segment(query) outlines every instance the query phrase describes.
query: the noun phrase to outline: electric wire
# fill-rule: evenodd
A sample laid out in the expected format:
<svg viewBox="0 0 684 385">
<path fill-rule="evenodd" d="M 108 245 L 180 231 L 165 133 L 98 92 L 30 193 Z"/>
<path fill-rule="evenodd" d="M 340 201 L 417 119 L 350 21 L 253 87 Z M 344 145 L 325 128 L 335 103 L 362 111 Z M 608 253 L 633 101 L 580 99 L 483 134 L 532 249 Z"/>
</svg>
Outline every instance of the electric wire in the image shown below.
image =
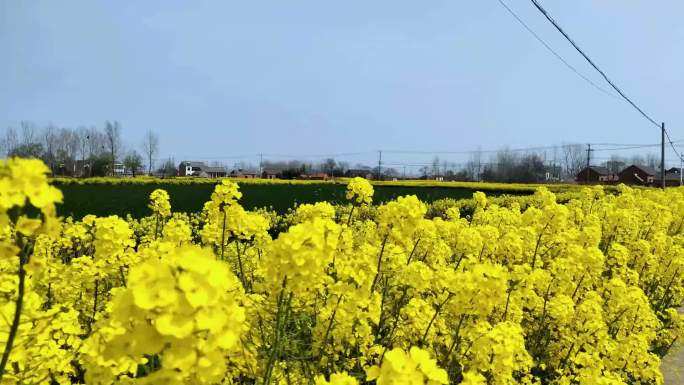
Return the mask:
<svg viewBox="0 0 684 385">
<path fill-rule="evenodd" d="M 544 40 L 533 30 L 502 0 L 497 0 L 501 6 L 505 8 L 509 14 L 513 16 L 531 35 L 568 68 L 578 76 L 583 79 L 593 87 L 611 97 L 621 101 L 622 99 L 600 86 L 583 74 L 561 56 Z"/>
<path fill-rule="evenodd" d="M 545 17 L 549 21 L 592 66 L 597 70 L 613 89 L 617 92 L 629 103 L 644 117 L 653 124 L 659 128 L 662 126 L 647 114 L 628 97 L 624 94 L 622 90 L 615 85 L 615 84 L 592 60 L 556 22 L 544 8 L 539 4 L 537 0 L 531 0 L 535 6 Z"/>
</svg>

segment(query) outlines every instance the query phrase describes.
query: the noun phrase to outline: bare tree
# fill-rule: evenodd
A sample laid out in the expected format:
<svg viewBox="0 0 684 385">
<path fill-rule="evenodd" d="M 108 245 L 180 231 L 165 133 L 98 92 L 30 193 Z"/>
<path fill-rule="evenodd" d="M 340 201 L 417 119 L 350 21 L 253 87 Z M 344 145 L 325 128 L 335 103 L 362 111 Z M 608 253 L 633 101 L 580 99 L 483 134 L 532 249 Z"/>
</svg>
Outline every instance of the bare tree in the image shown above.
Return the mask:
<svg viewBox="0 0 684 385">
<path fill-rule="evenodd" d="M 519 160 L 517 154 L 512 151 L 507 146 L 497 151 L 494 158 L 496 166 L 497 181 L 504 182 L 510 182 L 513 180 L 516 166 Z"/>
<path fill-rule="evenodd" d="M 337 163 L 334 159 L 330 158 L 328 158 L 323 162 L 322 167 L 323 172 L 327 173 L 328 175 L 333 176 Z"/>
<path fill-rule="evenodd" d="M 626 164 L 625 160 L 620 156 L 616 154 L 612 154 L 608 160 L 604 162 L 604 165 L 612 175 L 616 175 L 623 170 Z"/>
<path fill-rule="evenodd" d="M 21 121 L 20 123 L 22 142 L 21 140 L 21 145 L 28 146 L 36 142 L 36 134 L 35 127 L 32 123 L 25 121 Z"/>
<path fill-rule="evenodd" d="M 55 127 L 51 123 L 42 130 L 41 137 L 43 147 L 45 152 L 44 156 L 44 160 L 47 164 L 50 169 L 54 172 L 55 168 L 55 149 L 57 140 Z"/>
<path fill-rule="evenodd" d="M 9 157 L 14 151 L 18 145 L 18 136 L 17 131 L 15 127 L 8 127 L 5 133 L 4 137 L 2 141 L 2 147 L 4 151 L 6 156 Z"/>
<path fill-rule="evenodd" d="M 660 168 L 660 158 L 657 154 L 650 153 L 646 155 L 646 163 L 645 165 L 651 168 L 658 169 Z"/>
<path fill-rule="evenodd" d="M 111 157 L 110 160 L 110 171 L 113 175 L 114 171 L 114 165 L 116 161 L 117 152 L 119 151 L 120 147 L 121 137 L 120 139 L 121 132 L 120 126 L 117 121 L 111 122 L 107 121 L 105 124 L 105 136 L 109 152 Z"/>
<path fill-rule="evenodd" d="M 76 132 L 76 135 L 78 139 L 78 146 L 79 156 L 80 160 L 84 162 L 86 158 L 87 154 L 88 144 L 88 129 L 84 127 L 79 127 Z"/>
<path fill-rule="evenodd" d="M 565 144 L 562 146 L 563 160 L 563 165 L 565 170 L 566 176 L 576 175 L 586 164 L 584 149 L 581 144 Z"/>
<path fill-rule="evenodd" d="M 170 158 L 163 162 L 161 166 L 156 172 L 163 176 L 174 176 L 176 175 L 178 170 L 176 168 L 173 158 Z"/>
<path fill-rule="evenodd" d="M 479 181 L 482 170 L 482 153 L 479 149 L 471 154 L 471 159 L 466 163 L 465 168 L 468 178 L 474 181 Z"/>
<path fill-rule="evenodd" d="M 95 127 L 91 127 L 88 131 L 86 139 L 87 140 L 88 156 L 89 158 L 100 155 L 105 149 L 105 142 L 106 142 L 104 134 Z"/>
<path fill-rule="evenodd" d="M 154 155 L 158 152 L 159 143 L 159 139 L 157 135 L 152 130 L 148 130 L 145 135 L 143 139 L 142 146 L 143 153 L 147 156 L 148 166 L 148 174 L 152 174 L 153 163 L 153 159 Z"/>
<path fill-rule="evenodd" d="M 554 145 L 552 151 L 553 157 L 551 169 L 551 175 L 553 180 L 559 180 L 561 176 L 560 173 L 559 166 L 558 168 L 559 149 L 557 145 Z"/>
<path fill-rule="evenodd" d="M 630 159 L 630 163 L 634 165 L 641 166 L 646 166 L 647 164 L 647 162 L 645 158 L 641 155 L 633 155 Z"/>
<path fill-rule="evenodd" d="M 440 158 L 436 156 L 432 161 L 431 166 L 431 176 L 432 178 L 436 178 L 440 176 Z"/>
</svg>

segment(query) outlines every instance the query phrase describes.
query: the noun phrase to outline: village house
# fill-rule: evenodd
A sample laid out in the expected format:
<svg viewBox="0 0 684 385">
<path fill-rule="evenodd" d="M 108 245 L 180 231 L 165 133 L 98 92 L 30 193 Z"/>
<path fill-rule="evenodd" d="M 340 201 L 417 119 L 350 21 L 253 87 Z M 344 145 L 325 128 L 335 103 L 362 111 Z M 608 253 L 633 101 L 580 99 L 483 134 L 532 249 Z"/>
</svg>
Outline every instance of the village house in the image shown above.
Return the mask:
<svg viewBox="0 0 684 385">
<path fill-rule="evenodd" d="M 306 174 L 302 174 L 299 178 L 300 179 L 315 180 L 328 180 L 330 176 L 326 173 L 319 172 L 319 173 Z"/>
<path fill-rule="evenodd" d="M 368 168 L 369 169 L 365 169 L 361 168 L 363 169 L 350 169 L 346 170 L 345 175 L 345 177 L 353 178 L 354 177 L 359 177 L 364 178 L 370 180 L 374 178 L 374 176 L 372 170 Z"/>
<path fill-rule="evenodd" d="M 639 185 L 650 186 L 655 183 L 657 171 L 653 168 L 645 166 L 631 165 L 622 170 L 619 174 L 619 182 L 629 185 Z"/>
<path fill-rule="evenodd" d="M 279 179 L 282 177 L 282 173 L 280 171 L 271 169 L 264 169 L 262 173 L 261 178 L 268 179 Z"/>
<path fill-rule="evenodd" d="M 194 176 L 208 178 L 217 178 L 226 177 L 227 173 L 225 168 L 220 166 L 207 166 L 205 162 L 189 161 L 184 161 L 179 164 L 178 173 L 179 176 Z"/>
<path fill-rule="evenodd" d="M 600 183 L 614 183 L 618 181 L 618 176 L 610 172 L 607 167 L 595 166 L 584 167 L 577 175 L 575 180 L 579 183 L 587 183 L 591 184 Z"/>
<path fill-rule="evenodd" d="M 253 170 L 241 169 L 233 169 L 230 173 L 230 177 L 237 178 L 245 178 L 250 179 L 257 178 L 259 174 L 258 171 Z"/>
<path fill-rule="evenodd" d="M 610 168 L 597 166 L 586 167 L 579 172 L 576 176 L 576 182 L 582 184 L 601 184 L 622 183 L 627 185 L 658 186 L 662 185 L 660 174 L 660 170 L 648 166 L 630 165 L 620 171 L 617 175 Z M 679 186 L 681 181 L 680 168 L 673 167 L 665 171 L 665 186 Z"/>
<path fill-rule="evenodd" d="M 668 187 L 679 186 L 681 181 L 680 168 L 673 167 L 665 171 L 665 185 Z M 655 178 L 655 186 L 662 186 L 661 178 L 659 171 Z"/>
</svg>

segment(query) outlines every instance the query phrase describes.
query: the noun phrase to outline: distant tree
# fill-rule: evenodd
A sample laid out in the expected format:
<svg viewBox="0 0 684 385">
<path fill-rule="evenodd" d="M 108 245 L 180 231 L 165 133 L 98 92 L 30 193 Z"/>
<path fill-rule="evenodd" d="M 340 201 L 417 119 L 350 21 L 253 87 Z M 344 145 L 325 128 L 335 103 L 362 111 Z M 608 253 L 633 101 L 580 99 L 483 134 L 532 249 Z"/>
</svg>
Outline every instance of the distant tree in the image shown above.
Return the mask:
<svg viewBox="0 0 684 385">
<path fill-rule="evenodd" d="M 646 155 L 646 162 L 645 166 L 647 166 L 655 169 L 659 169 L 660 167 L 660 158 L 657 154 L 650 153 Z"/>
<path fill-rule="evenodd" d="M 142 169 L 143 163 L 141 155 L 137 151 L 133 150 L 124 158 L 123 164 L 125 168 L 131 170 L 133 178 L 135 177 L 138 170 Z"/>
<path fill-rule="evenodd" d="M 76 159 L 78 155 L 78 151 L 80 146 L 80 141 L 76 131 L 68 128 L 54 129 L 50 139 L 51 140 L 52 154 L 51 160 L 54 162 L 55 171 L 59 171 L 60 175 L 72 175 L 76 170 Z"/>
<path fill-rule="evenodd" d="M 147 156 L 148 174 L 151 174 L 153 166 L 153 159 L 154 155 L 158 152 L 159 143 L 159 139 L 157 135 L 151 130 L 147 130 L 147 131 L 143 139 L 142 145 L 143 153 Z"/>
<path fill-rule="evenodd" d="M 515 167 L 518 160 L 516 154 L 507 147 L 497 150 L 495 157 L 496 169 L 496 174 L 495 181 L 500 182 L 512 182 L 514 178 Z"/>
<path fill-rule="evenodd" d="M 157 169 L 157 173 L 165 177 L 169 177 L 176 176 L 177 174 L 177 170 L 176 165 L 173 159 L 169 158 L 163 162 L 161 166 Z"/>
<path fill-rule="evenodd" d="M 488 182 L 496 181 L 497 177 L 496 173 L 495 168 L 490 165 L 485 165 L 481 173 L 480 180 Z"/>
<path fill-rule="evenodd" d="M 422 166 L 419 170 L 421 180 L 422 179 L 427 179 L 430 170 L 429 167 L 425 166 Z"/>
<path fill-rule="evenodd" d="M 482 171 L 482 151 L 478 149 L 471 155 L 471 159 L 466 163 L 466 169 L 468 176 L 465 178 L 469 178 L 470 180 L 477 181 L 480 179 L 480 175 Z"/>
<path fill-rule="evenodd" d="M 8 155 L 11 157 L 32 158 L 41 159 L 44 154 L 43 146 L 39 143 L 28 143 L 19 145 L 13 149 Z"/>
<path fill-rule="evenodd" d="M 537 183 L 545 180 L 546 168 L 543 160 L 538 154 L 532 153 L 524 156 L 520 159 L 519 163 L 515 166 L 513 174 L 511 178 L 511 182 L 530 183 Z"/>
<path fill-rule="evenodd" d="M 335 160 L 331 158 L 329 158 L 325 160 L 321 166 L 322 166 L 323 172 L 327 173 L 329 175 L 333 176 L 337 164 Z"/>
<path fill-rule="evenodd" d="M 335 176 L 339 177 L 344 176 L 345 172 L 349 169 L 349 165 L 348 162 L 340 161 L 339 161 L 335 170 L 334 175 Z"/>
<path fill-rule="evenodd" d="M 647 165 L 647 161 L 646 160 L 643 156 L 639 155 L 635 155 L 630 158 L 630 163 L 634 165 L 642 166 L 646 166 Z"/>
<path fill-rule="evenodd" d="M 41 133 L 41 137 L 42 143 L 44 147 L 44 154 L 43 159 L 50 169 L 54 171 L 57 163 L 55 154 L 56 140 L 56 131 L 55 127 L 51 124 L 50 124 L 44 128 Z M 24 137 L 30 136 L 26 134 L 23 134 Z M 31 133 L 30 135 L 32 137 L 34 136 Z M 25 142 L 28 139 L 24 139 Z"/>
<path fill-rule="evenodd" d="M 106 139 L 104 133 L 99 130 L 95 127 L 91 127 L 87 133 L 87 144 L 88 158 L 91 158 L 97 156 L 105 151 Z"/>
<path fill-rule="evenodd" d="M 21 144 L 28 145 L 37 142 L 35 126 L 31 123 L 27 121 L 20 121 L 21 135 Z"/>
<path fill-rule="evenodd" d="M 399 172 L 394 168 L 390 168 L 392 167 L 388 168 L 383 168 L 383 174 L 388 178 L 398 178 L 399 176 Z"/>
<path fill-rule="evenodd" d="M 9 157 L 10 155 L 18 145 L 18 136 L 16 128 L 12 127 L 8 127 L 2 140 L 2 150 L 4 151 L 5 155 Z"/>
<path fill-rule="evenodd" d="M 432 160 L 430 172 L 430 176 L 434 178 L 440 176 L 440 157 L 436 157 Z"/>
<path fill-rule="evenodd" d="M 616 175 L 621 171 L 623 170 L 626 164 L 625 160 L 621 157 L 618 155 L 614 155 L 614 154 L 610 156 L 610 160 L 609 160 L 605 162 L 605 166 L 609 171 L 611 174 Z"/>
<path fill-rule="evenodd" d="M 586 166 L 586 152 L 583 145 L 579 144 L 565 144 L 561 146 L 562 150 L 562 160 L 565 171 L 566 177 L 574 176 L 583 168 Z"/>
<path fill-rule="evenodd" d="M 89 159 L 90 167 L 90 176 L 105 176 L 109 173 L 110 167 L 112 163 L 109 154 L 105 153 L 101 153 L 96 155 L 95 155 Z"/>
<path fill-rule="evenodd" d="M 466 181 L 471 180 L 469 174 L 467 170 L 464 169 L 457 172 L 449 171 L 448 179 L 451 180 L 462 181 Z"/>
<path fill-rule="evenodd" d="M 121 138 L 121 131 L 119 123 L 117 121 L 111 122 L 107 121 L 105 124 L 105 135 L 108 151 L 109 149 L 111 163 L 110 167 L 110 171 L 113 172 L 118 152 L 120 148 Z"/>
</svg>

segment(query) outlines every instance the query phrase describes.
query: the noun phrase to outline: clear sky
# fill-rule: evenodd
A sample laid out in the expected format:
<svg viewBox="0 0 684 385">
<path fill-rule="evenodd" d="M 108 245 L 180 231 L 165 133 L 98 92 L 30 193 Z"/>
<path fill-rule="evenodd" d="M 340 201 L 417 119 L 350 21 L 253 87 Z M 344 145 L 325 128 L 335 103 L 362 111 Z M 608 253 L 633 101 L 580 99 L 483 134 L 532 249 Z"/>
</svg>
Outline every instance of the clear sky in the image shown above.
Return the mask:
<svg viewBox="0 0 684 385">
<path fill-rule="evenodd" d="M 161 156 L 183 159 L 262 153 L 300 155 L 395 150 L 448 151 L 549 145 L 564 142 L 655 143 L 660 132 L 625 104 L 598 91 L 569 70 L 539 44 L 494 0 L 458 1 L 331 1 L 309 0 L 279 1 L 0 1 L 0 129 L 24 120 L 67 127 L 99 125 L 108 119 L 122 122 L 125 142 L 136 147 L 147 128 L 161 135 Z M 684 70 L 684 3 L 680 0 L 645 1 L 627 0 L 540 0 L 554 17 L 617 83 L 656 120 L 665 120 L 674 139 L 684 139 L 683 98 Z M 565 58 L 594 81 L 602 82 L 598 76 L 527 0 L 505 0 L 527 23 Z M 355 163 L 355 157 L 339 158 Z"/>
</svg>

